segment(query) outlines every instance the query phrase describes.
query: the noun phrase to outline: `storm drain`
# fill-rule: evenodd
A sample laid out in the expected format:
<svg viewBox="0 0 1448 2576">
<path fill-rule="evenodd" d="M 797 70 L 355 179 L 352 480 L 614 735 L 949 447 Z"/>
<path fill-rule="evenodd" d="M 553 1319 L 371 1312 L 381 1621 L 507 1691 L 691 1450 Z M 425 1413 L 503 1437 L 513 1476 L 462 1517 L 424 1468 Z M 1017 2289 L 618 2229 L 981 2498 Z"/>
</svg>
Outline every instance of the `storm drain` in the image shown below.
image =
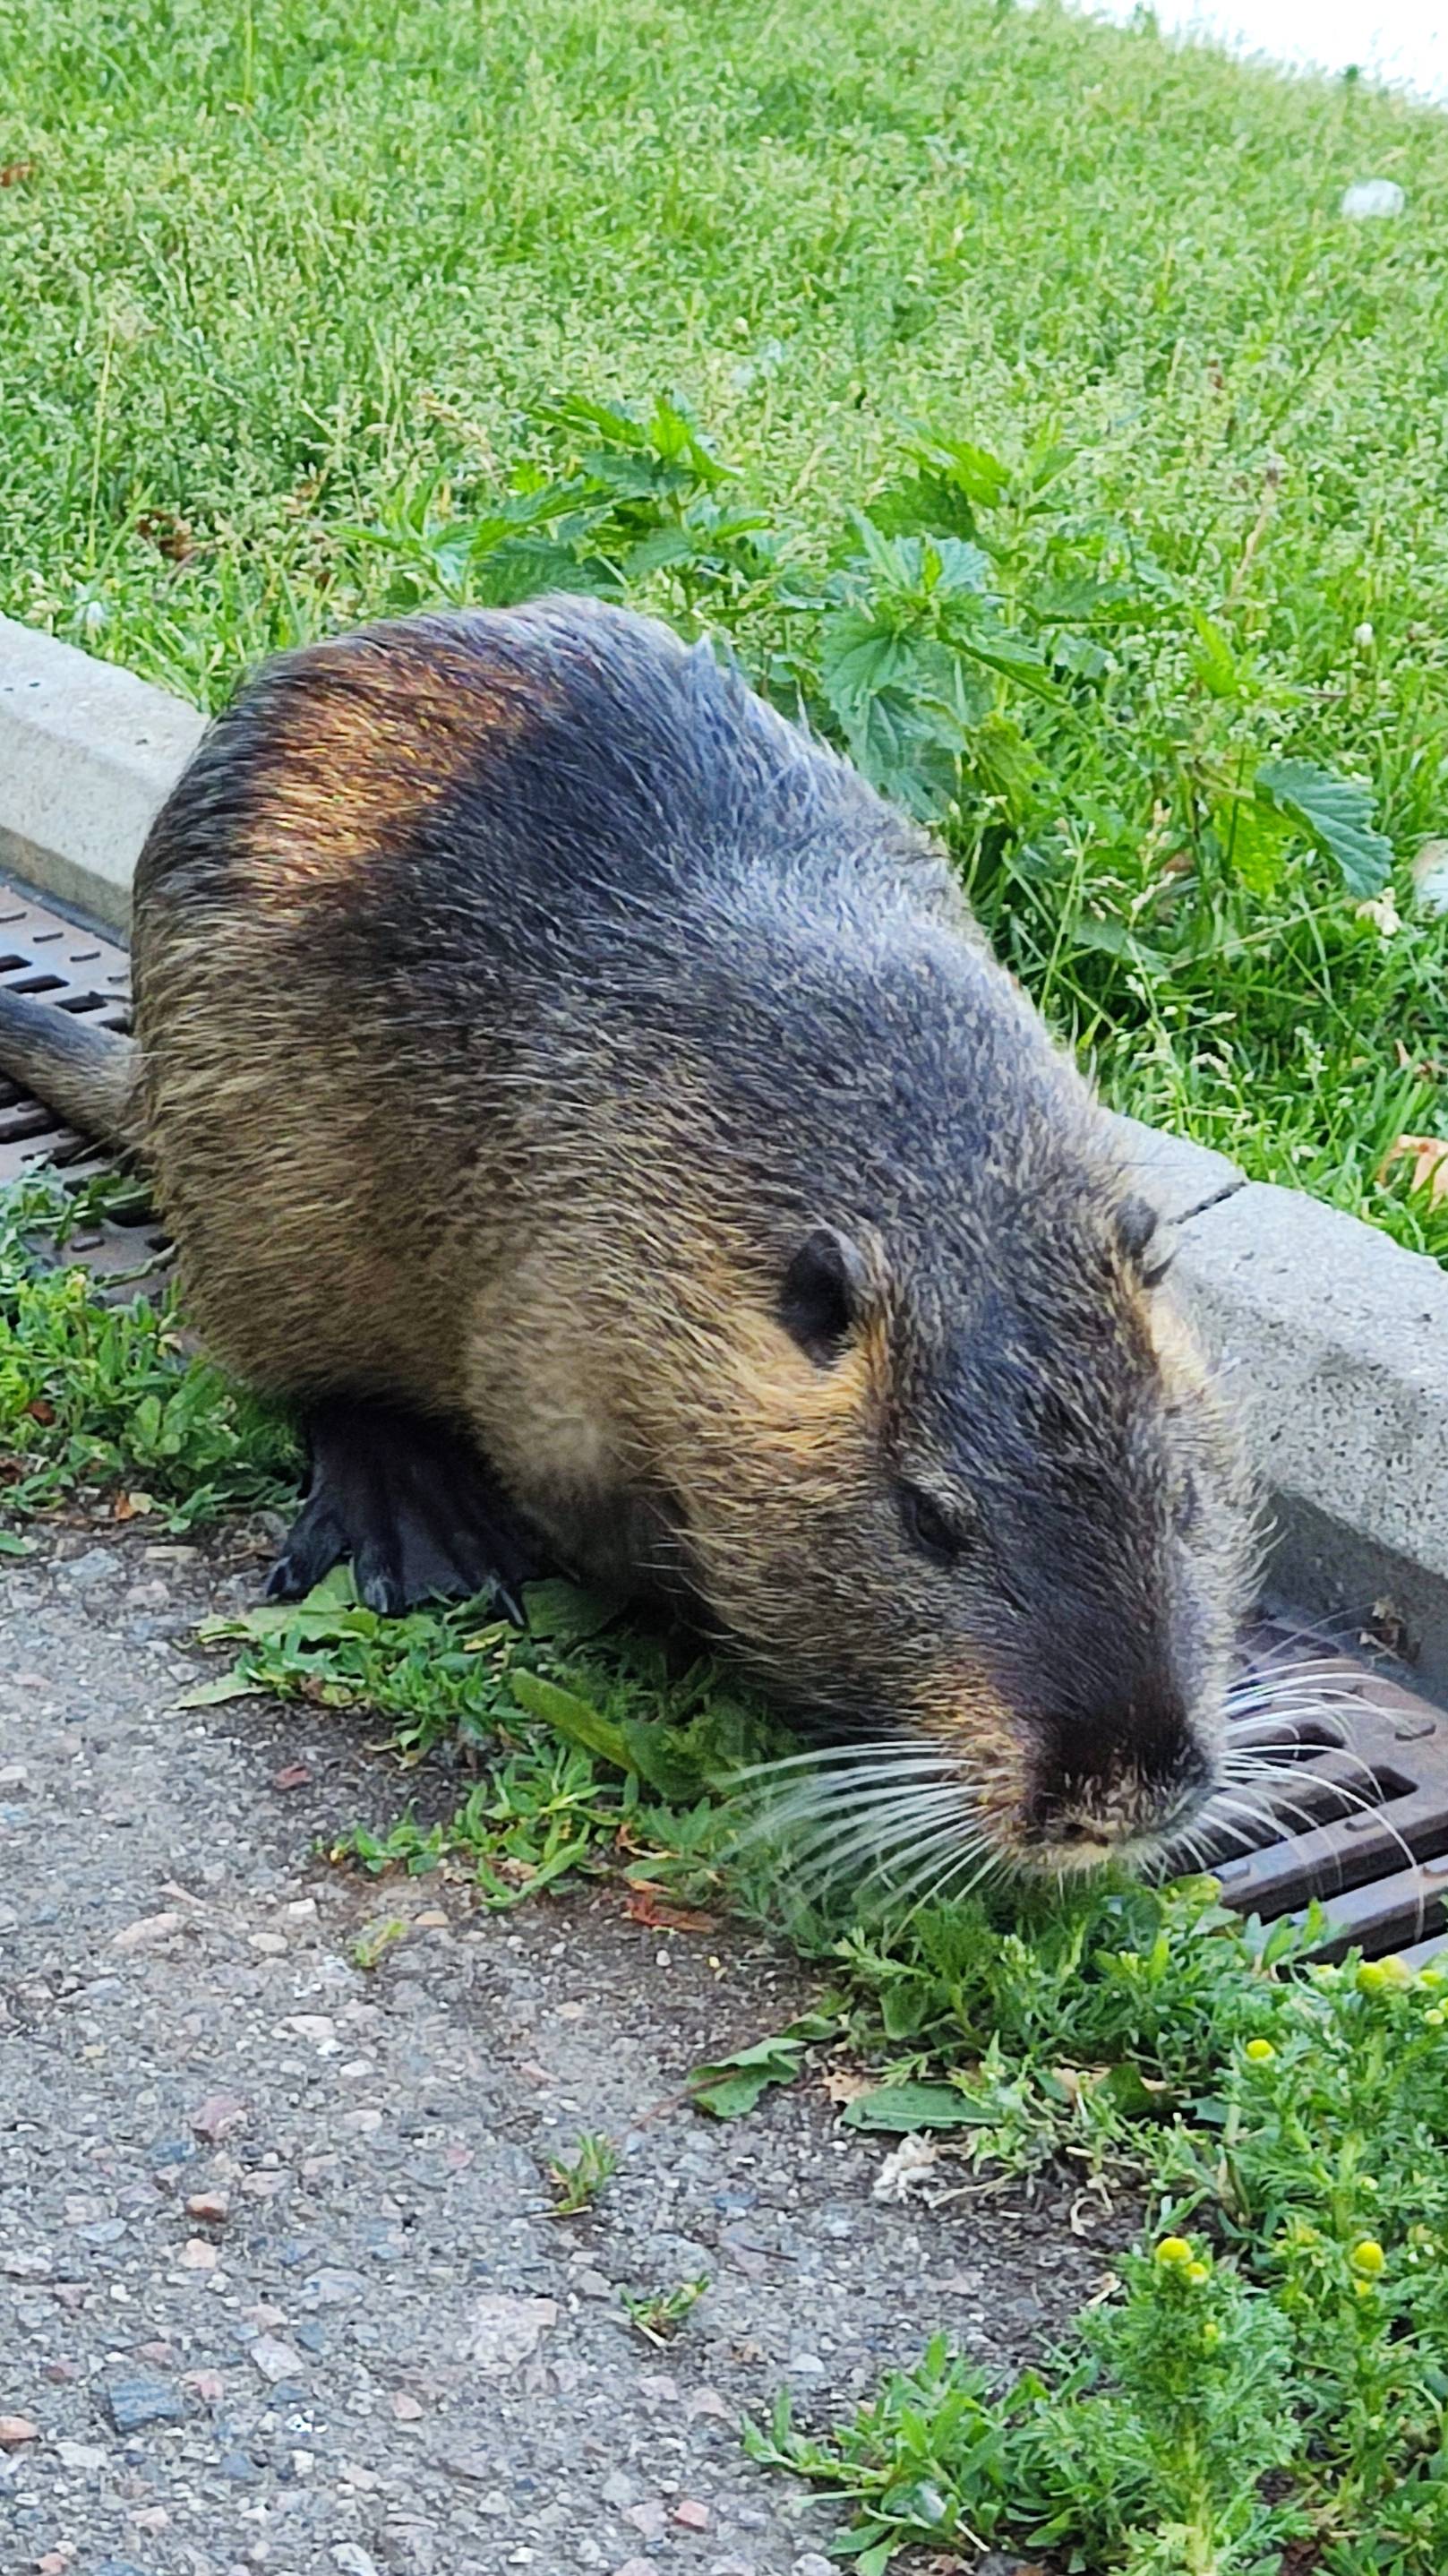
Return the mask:
<svg viewBox="0 0 1448 2576">
<path fill-rule="evenodd" d="M 125 1029 L 129 1019 L 129 966 L 121 946 L 81 929 L 26 897 L 0 879 L 0 984 L 111 1028 Z M 66 1126 L 55 1113 L 0 1075 L 0 1184 L 16 1181 L 40 1166 L 58 1167 L 67 1186 L 75 1190 L 112 1168 L 90 1142 Z M 67 1237 L 65 1257 L 89 1268 L 108 1297 L 156 1287 L 166 1278 L 169 1247 L 151 1212 L 139 1204 L 79 1224 Z"/>
<path fill-rule="evenodd" d="M 1235 1771 L 1226 1821 L 1204 1852 L 1230 1906 L 1269 1919 L 1301 1913 L 1315 1897 L 1331 1917 L 1329 1957 L 1357 1945 L 1372 1956 L 1395 1950 L 1416 1964 L 1448 1945 L 1448 1715 L 1412 1690 L 1409 1673 L 1364 1635 L 1330 1637 L 1285 1610 L 1257 1618 L 1242 1639 L 1237 1680 L 1261 1713 L 1234 1729 Z M 128 1025 L 128 962 L 121 946 L 84 931 L 0 881 L 0 983 L 116 1028 Z M 109 1168 L 103 1156 L 45 1107 L 0 1078 L 0 1184 L 45 1164 L 76 1188 Z M 84 1263 L 110 1297 L 156 1287 L 168 1273 L 168 1243 L 148 1211 L 101 1215 L 70 1234 L 63 1257 Z"/>
</svg>

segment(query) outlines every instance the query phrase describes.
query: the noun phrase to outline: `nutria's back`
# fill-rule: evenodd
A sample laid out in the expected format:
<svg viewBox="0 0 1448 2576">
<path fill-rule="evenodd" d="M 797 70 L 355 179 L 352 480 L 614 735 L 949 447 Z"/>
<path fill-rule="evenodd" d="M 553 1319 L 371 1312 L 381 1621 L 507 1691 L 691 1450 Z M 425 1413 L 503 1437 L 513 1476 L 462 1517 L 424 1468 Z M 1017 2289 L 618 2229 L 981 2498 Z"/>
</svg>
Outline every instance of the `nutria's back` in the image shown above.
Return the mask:
<svg viewBox="0 0 1448 2576">
<path fill-rule="evenodd" d="M 987 956 L 943 859 L 844 765 L 663 628 L 594 603 L 563 599 L 512 612 L 419 618 L 282 659 L 216 725 L 152 831 L 136 886 L 136 961 L 146 1140 L 202 1331 L 254 1382 L 297 1397 L 372 1393 L 462 1417 L 521 1509 L 582 1569 L 673 1574 L 773 1686 L 841 1723 L 928 1740 L 964 1766 L 976 1829 L 1019 1846 L 1131 1838 L 1192 1801 L 1204 1780 L 1241 1573 L 1243 1511 L 1235 1464 L 1188 1341 L 1146 1279 L 1142 1211 L 1127 1201 L 1095 1103 L 1015 986 Z"/>
</svg>

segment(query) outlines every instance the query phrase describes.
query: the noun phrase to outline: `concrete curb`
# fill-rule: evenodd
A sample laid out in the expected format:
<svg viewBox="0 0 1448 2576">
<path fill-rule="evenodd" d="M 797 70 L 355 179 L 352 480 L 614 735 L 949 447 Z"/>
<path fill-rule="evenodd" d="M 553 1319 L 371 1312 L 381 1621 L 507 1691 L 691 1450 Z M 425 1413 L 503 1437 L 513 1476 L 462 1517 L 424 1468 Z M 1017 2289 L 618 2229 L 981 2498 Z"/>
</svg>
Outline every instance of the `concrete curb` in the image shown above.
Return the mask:
<svg viewBox="0 0 1448 2576">
<path fill-rule="evenodd" d="M 1278 1528 L 1273 1576 L 1294 1601 L 1321 1615 L 1361 1619 L 1388 1603 L 1428 1684 L 1448 1691 L 1448 1272 L 1305 1195 L 1252 1183 L 1224 1157 L 1128 1120 L 1118 1121 L 1126 1163 L 1175 1232 L 1177 1282 L 1243 1407 L 1252 1456 L 1273 1498 Z M 150 821 L 205 728 L 197 711 L 116 667 L 0 618 L 0 869 L 106 923 L 124 928 L 133 868 Z"/>
<path fill-rule="evenodd" d="M 204 717 L 183 702 L 124 670 L 0 617 L 0 868 L 113 928 L 127 926 L 132 873 L 149 823 L 204 730 Z"/>
</svg>

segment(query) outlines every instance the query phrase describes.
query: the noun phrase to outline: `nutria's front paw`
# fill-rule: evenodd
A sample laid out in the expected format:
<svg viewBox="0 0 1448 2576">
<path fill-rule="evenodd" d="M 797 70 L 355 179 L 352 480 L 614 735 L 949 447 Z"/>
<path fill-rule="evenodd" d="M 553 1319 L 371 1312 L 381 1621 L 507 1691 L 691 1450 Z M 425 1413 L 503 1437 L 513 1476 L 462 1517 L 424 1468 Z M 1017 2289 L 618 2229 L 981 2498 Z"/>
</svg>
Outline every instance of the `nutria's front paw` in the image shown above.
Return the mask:
<svg viewBox="0 0 1448 2576">
<path fill-rule="evenodd" d="M 362 1601 L 383 1615 L 397 1615 L 428 1600 L 490 1594 L 506 1616 L 523 1625 L 522 1586 L 549 1569 L 538 1545 L 502 1493 L 487 1463 L 466 1439 L 435 1421 L 365 1399 L 333 1398 L 315 1408 L 306 1423 L 311 1467 L 307 1497 L 265 1587 L 269 1599 L 299 1599 L 339 1562 L 351 1561 Z"/>
</svg>

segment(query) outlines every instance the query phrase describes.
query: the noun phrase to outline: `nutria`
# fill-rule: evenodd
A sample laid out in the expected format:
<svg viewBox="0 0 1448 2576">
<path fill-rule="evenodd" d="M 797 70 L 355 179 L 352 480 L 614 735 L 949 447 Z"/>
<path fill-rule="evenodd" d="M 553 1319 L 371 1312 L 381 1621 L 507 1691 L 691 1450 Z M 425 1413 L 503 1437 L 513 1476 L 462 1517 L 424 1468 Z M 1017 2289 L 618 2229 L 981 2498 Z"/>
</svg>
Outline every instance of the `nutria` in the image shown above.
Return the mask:
<svg viewBox="0 0 1448 2576">
<path fill-rule="evenodd" d="M 970 1843 L 1054 1865 L 1161 1844 L 1211 1787 L 1249 1527 L 1237 1457 L 1191 1340 L 1160 1288 L 1151 1214 L 1122 1181 L 1105 1114 L 1013 980 L 991 959 L 943 855 L 837 758 L 698 647 L 623 609 L 562 597 L 506 611 L 420 615 L 280 656 L 213 725 L 149 833 L 134 888 L 135 1042 L 0 994 L 0 1056 L 76 1120 L 139 1151 L 179 1248 L 189 1313 L 220 1360 L 306 1417 L 312 1482 L 272 1583 L 293 1596 L 350 1555 L 365 1598 L 389 1611 L 434 1591 L 513 1590 L 538 1561 L 683 1596 L 776 1695 L 873 1753 L 856 1792 L 900 1840 Z"/>
</svg>

